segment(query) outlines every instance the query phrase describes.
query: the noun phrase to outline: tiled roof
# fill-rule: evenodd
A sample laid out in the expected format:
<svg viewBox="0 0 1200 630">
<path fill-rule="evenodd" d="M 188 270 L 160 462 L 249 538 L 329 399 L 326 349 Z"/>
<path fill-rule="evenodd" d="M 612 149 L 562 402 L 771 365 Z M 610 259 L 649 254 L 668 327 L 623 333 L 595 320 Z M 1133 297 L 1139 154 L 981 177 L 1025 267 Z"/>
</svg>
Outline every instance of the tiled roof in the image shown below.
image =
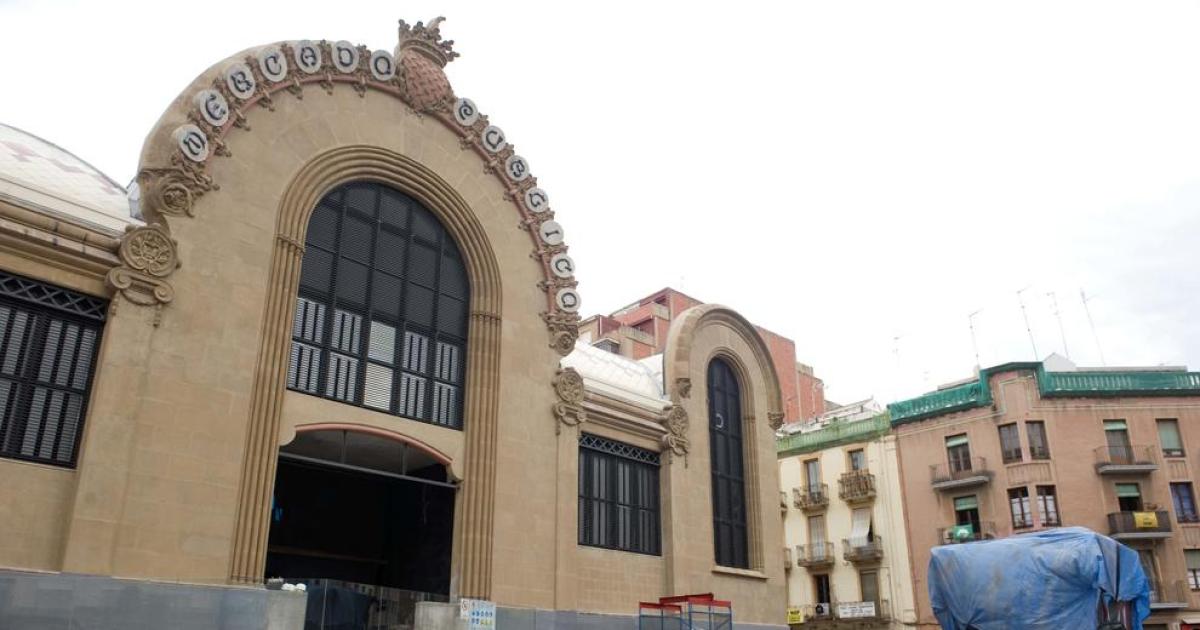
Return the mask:
<svg viewBox="0 0 1200 630">
<path fill-rule="evenodd" d="M 574 368 L 583 378 L 587 388 L 639 405 L 660 409 L 670 403 L 663 393 L 662 376 L 662 354 L 656 355 L 637 361 L 592 346 L 582 341 L 577 343 L 573 352 L 561 360 L 561 366 Z"/>
<path fill-rule="evenodd" d="M 129 224 L 137 222 L 130 217 L 129 206 L 125 189 L 96 169 L 76 156 L 47 141 L 18 129 L 0 123 L 0 198 L 20 206 L 96 226 L 120 233 Z"/>
</svg>

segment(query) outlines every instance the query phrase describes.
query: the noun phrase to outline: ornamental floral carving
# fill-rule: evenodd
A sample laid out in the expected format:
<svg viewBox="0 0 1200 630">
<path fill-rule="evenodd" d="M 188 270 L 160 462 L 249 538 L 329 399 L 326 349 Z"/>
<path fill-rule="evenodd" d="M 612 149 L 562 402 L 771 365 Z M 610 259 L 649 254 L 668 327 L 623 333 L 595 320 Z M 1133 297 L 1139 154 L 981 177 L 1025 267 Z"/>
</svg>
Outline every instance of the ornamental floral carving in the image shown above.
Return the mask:
<svg viewBox="0 0 1200 630">
<path fill-rule="evenodd" d="M 538 187 L 527 160 L 517 153 L 500 128 L 490 123 L 470 99 L 457 97 L 443 70 L 458 54 L 440 32 L 443 17 L 424 24 L 400 22 L 395 51 L 374 50 L 342 41 L 284 41 L 226 61 L 225 70 L 179 102 L 192 104 L 171 121 L 175 129 L 156 129 L 155 142 L 172 144 L 167 147 L 157 146 L 146 155 L 171 155 L 142 165 L 129 197 L 136 216 L 150 223 L 194 215 L 196 201 L 208 191 L 220 189 L 211 174 L 213 161 L 231 156 L 229 134 L 252 131 L 247 117 L 253 109 L 275 113 L 276 92 L 303 99 L 305 89 L 318 88 L 330 93 L 344 85 L 366 98 L 368 94 L 380 94 L 400 100 L 399 112 L 438 121 L 458 135 L 461 149 L 474 151 L 498 181 L 520 217 L 519 226 L 528 232 L 533 243 L 532 255 L 541 262 L 545 279 L 540 288 L 546 295 L 551 348 L 564 356 L 573 351 L 578 332 L 580 299 L 574 280 L 574 263 L 567 257 L 562 228 L 554 219 L 547 193 Z"/>
<path fill-rule="evenodd" d="M 689 442 L 687 436 L 689 425 L 689 418 L 686 410 L 681 405 L 672 405 L 665 410 L 660 420 L 661 424 L 667 429 L 667 433 L 662 437 L 662 443 L 676 455 L 687 455 Z"/>
<path fill-rule="evenodd" d="M 768 418 L 770 426 L 773 430 L 778 430 L 782 425 L 785 414 L 781 412 L 768 412 Z"/>
<path fill-rule="evenodd" d="M 174 289 L 164 280 L 180 266 L 176 241 L 172 239 L 162 224 L 155 223 L 144 226 L 129 226 L 121 241 L 117 254 L 122 264 L 110 270 L 106 277 L 106 284 L 134 304 L 160 308 L 174 299 Z M 155 326 L 160 323 L 161 311 L 155 314 Z"/>
<path fill-rule="evenodd" d="M 574 368 L 560 368 L 553 381 L 553 385 L 559 401 L 553 405 L 553 411 L 558 421 L 556 425 L 556 433 L 560 432 L 562 425 L 571 426 L 576 426 L 586 420 L 586 413 L 583 407 L 585 390 L 582 377 Z"/>
</svg>

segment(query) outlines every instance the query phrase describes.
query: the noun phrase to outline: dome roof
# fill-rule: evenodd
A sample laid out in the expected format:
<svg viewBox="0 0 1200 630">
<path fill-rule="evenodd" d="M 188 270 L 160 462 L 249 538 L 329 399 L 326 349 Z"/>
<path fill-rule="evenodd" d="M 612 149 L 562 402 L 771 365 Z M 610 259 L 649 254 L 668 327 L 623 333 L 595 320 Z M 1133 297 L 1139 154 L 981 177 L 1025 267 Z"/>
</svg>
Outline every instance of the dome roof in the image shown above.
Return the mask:
<svg viewBox="0 0 1200 630">
<path fill-rule="evenodd" d="M 27 208 L 120 233 L 130 224 L 136 222 L 131 218 L 125 189 L 104 174 L 76 156 L 47 141 L 18 129 L 0 123 L 0 199 Z"/>
<path fill-rule="evenodd" d="M 586 385 L 591 389 L 636 404 L 657 409 L 661 409 L 670 403 L 664 396 L 661 373 L 662 355 L 658 354 L 639 361 L 632 360 L 593 346 L 583 341 L 578 341 L 573 352 L 560 361 L 560 366 L 574 368 L 583 378 Z"/>
</svg>

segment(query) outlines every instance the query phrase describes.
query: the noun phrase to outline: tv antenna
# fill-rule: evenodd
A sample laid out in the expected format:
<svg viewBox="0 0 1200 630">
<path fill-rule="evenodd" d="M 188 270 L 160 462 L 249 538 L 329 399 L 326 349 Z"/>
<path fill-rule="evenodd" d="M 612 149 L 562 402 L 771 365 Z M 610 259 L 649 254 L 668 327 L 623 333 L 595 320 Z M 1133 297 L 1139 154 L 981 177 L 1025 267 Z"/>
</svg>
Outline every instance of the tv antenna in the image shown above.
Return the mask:
<svg viewBox="0 0 1200 630">
<path fill-rule="evenodd" d="M 1065 329 L 1063 324 L 1059 307 L 1057 301 L 1055 292 L 1051 291 L 1046 294 L 1051 299 L 1055 315 L 1058 325 L 1062 342 L 1062 347 L 1065 355 L 1069 360 L 1070 356 L 1065 335 Z"/>
<path fill-rule="evenodd" d="M 1033 352 L 1034 360 L 1038 360 L 1039 356 L 1034 338 L 1027 314 L 1027 310 L 1023 301 L 1022 293 L 1031 287 L 1027 286 L 1024 288 L 1017 291 L 1018 300 L 1022 314 Z"/>
<path fill-rule="evenodd" d="M 1080 290 L 1080 297 L 1085 311 L 1098 353 L 1103 367 L 1107 365 L 1103 353 L 1094 322 L 1091 315 L 1088 303 L 1091 299 L 1095 299 L 1095 296 L 1087 297 L 1082 287 Z"/>
<path fill-rule="evenodd" d="M 974 317 L 980 313 L 981 309 L 973 312 L 968 315 L 968 320 L 975 360 L 975 370 L 978 371 L 981 366 L 976 336 L 976 332 L 973 321 Z"/>
</svg>

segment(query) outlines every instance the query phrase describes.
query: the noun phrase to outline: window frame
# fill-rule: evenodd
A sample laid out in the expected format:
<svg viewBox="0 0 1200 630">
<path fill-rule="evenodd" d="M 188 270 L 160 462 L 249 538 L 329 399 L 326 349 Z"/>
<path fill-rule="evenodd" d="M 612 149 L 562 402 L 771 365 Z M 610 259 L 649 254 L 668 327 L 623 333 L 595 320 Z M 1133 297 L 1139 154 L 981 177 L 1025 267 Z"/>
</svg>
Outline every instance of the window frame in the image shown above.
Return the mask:
<svg viewBox="0 0 1200 630">
<path fill-rule="evenodd" d="M 1026 435 L 1030 459 L 1031 461 L 1046 460 L 1051 459 L 1051 452 L 1048 441 L 1048 435 L 1046 431 L 1046 423 L 1041 420 L 1027 420 L 1025 423 Z M 1035 433 L 1040 441 L 1040 450 L 1036 444 L 1034 437 Z M 1037 428 L 1036 432 L 1032 430 L 1034 426 Z"/>
<path fill-rule="evenodd" d="M 710 456 L 710 473 L 714 560 L 717 566 L 750 570 L 752 563 L 749 530 L 749 500 L 746 496 L 746 458 L 742 421 L 743 407 L 740 381 L 733 365 L 721 356 L 710 359 L 706 374 Z"/>
<path fill-rule="evenodd" d="M 1038 519 L 1041 527 L 1056 527 L 1061 526 L 1063 522 L 1060 507 L 1057 501 L 1057 497 L 1056 486 L 1052 484 L 1036 485 L 1035 490 L 1038 511 Z M 1046 518 L 1050 511 L 1048 508 L 1050 504 L 1045 500 L 1048 497 L 1052 498 L 1054 519 L 1052 522 Z M 1048 488 L 1049 492 L 1042 492 Z"/>
<path fill-rule="evenodd" d="M 1164 457 L 1177 458 L 1181 458 L 1186 457 L 1186 450 L 1182 436 L 1182 429 L 1177 418 L 1156 418 L 1155 424 L 1160 448 Z M 1163 444 L 1162 433 L 1162 427 L 1169 426 L 1173 428 L 1176 440 L 1179 445 L 1178 449 L 1169 449 Z"/>
<path fill-rule="evenodd" d="M 847 459 L 850 472 L 869 472 L 869 466 L 864 448 L 856 448 L 847 451 Z M 861 467 L 856 467 L 855 459 L 857 454 L 861 460 Z"/>
<path fill-rule="evenodd" d="M 1006 494 L 1009 506 L 1011 526 L 1014 530 L 1033 528 L 1035 524 L 1030 494 L 1027 486 L 1008 488 Z M 1016 511 L 1019 506 L 1020 514 Z"/>
<path fill-rule="evenodd" d="M 1200 512 L 1197 508 L 1195 491 L 1193 483 L 1189 481 L 1173 481 L 1169 483 L 1169 488 L 1172 500 L 1172 508 L 1175 513 L 1177 522 L 1182 523 L 1195 523 L 1200 522 Z M 1185 490 L 1187 494 L 1187 498 L 1191 505 L 1191 509 L 1190 513 L 1184 510 L 1177 492 L 1177 488 Z"/>
<path fill-rule="evenodd" d="M 464 422 L 471 287 L 466 265 L 453 236 L 437 216 L 416 198 L 398 189 L 376 182 L 353 181 L 339 186 L 322 197 L 310 215 L 293 320 L 287 378 L 288 390 L 432 425 L 462 430 Z M 352 271 L 363 276 L 356 295 L 348 295 L 350 283 L 339 284 L 339 275 Z M 415 318 L 409 308 L 419 304 L 427 323 Z M 376 352 L 390 343 L 390 355 L 383 357 Z M 368 204 L 358 203 L 368 195 Z M 318 266 L 327 260 L 327 270 Z M 427 297 L 410 301 L 413 295 Z"/>
<path fill-rule="evenodd" d="M 108 301 L 27 277 L 0 272 L 0 306 L 9 309 L 10 315 L 23 314 L 26 320 L 20 331 L 12 374 L 0 374 L 0 379 L 12 383 L 12 396 L 0 410 L 0 459 L 23 461 L 69 469 L 77 467 L 106 323 Z M 62 394 L 62 400 L 67 401 L 74 395 L 78 401 L 77 418 L 70 435 L 69 457 L 59 457 L 68 431 L 62 414 L 68 413 L 69 403 L 59 409 L 60 416 L 53 428 L 55 435 L 50 445 L 51 455 L 46 456 L 35 453 L 45 450 L 44 434 L 35 438 L 34 455 L 21 452 L 29 441 L 30 411 L 39 390 Z M 63 351 L 70 333 L 62 332 L 49 369 L 46 363 L 49 331 L 57 323 L 61 332 L 72 326 L 78 330 L 65 384 L 56 382 L 63 367 Z M 10 350 L 12 328 L 0 331 L 0 350 Z M 83 355 L 83 340 L 87 333 L 92 333 L 90 353 Z M 52 413 L 54 402 L 43 401 L 46 413 Z M 39 434 L 48 427 L 44 418 L 37 428 Z M 76 370 L 86 357 L 87 365 L 82 374 Z M 48 368 L 50 377 L 42 377 Z M 81 380 L 83 385 L 72 384 Z"/>
<path fill-rule="evenodd" d="M 582 546 L 662 557 L 661 490 L 660 482 L 661 461 L 658 453 L 619 441 L 582 432 L 579 439 L 578 490 L 577 516 L 578 520 L 577 543 Z M 604 542 L 584 540 L 588 524 L 585 512 L 592 510 L 592 523 L 597 519 L 594 515 L 597 502 L 604 504 L 608 516 L 603 518 Z M 589 490 L 592 485 L 587 483 L 589 466 L 593 461 L 603 462 L 607 467 L 607 477 L 600 482 L 605 486 L 606 497 L 592 496 Z M 640 514 L 648 514 L 651 524 L 649 541 L 636 534 Z M 628 501 L 622 502 L 621 476 L 618 471 L 621 464 L 628 466 Z M 631 502 L 635 487 L 651 490 L 650 501 Z M 630 545 L 621 545 L 620 530 L 624 520 L 630 534 Z"/>
<path fill-rule="evenodd" d="M 1190 591 L 1200 591 L 1200 549 L 1184 549 L 1185 563 L 1185 570 Z M 1189 556 L 1196 558 L 1196 562 L 1197 568 L 1192 568 L 1188 565 L 1192 564 L 1189 560 Z"/>
<path fill-rule="evenodd" d="M 1003 463 L 1019 463 L 1023 461 L 1023 453 L 1021 443 L 1019 425 L 1015 422 L 997 426 L 998 430 Z M 1006 439 L 1006 434 L 1006 430 L 1011 430 L 1011 434 L 1007 437 L 1012 439 Z"/>
</svg>

